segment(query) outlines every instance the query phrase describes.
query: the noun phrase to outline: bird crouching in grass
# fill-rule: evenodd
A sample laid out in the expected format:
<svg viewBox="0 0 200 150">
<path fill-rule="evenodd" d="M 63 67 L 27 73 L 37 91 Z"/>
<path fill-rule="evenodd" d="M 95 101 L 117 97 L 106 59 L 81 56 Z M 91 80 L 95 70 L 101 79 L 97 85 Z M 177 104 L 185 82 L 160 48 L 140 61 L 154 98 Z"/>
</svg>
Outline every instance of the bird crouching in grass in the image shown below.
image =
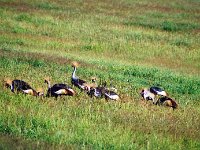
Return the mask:
<svg viewBox="0 0 200 150">
<path fill-rule="evenodd" d="M 149 100 L 156 101 L 154 100 L 155 98 L 155 94 L 151 93 L 147 88 L 143 88 L 140 92 L 140 96 L 141 95 L 143 99 L 148 101 Z"/>
<path fill-rule="evenodd" d="M 96 84 L 96 87 L 92 87 L 90 91 L 88 92 L 91 97 L 94 96 L 98 98 L 105 98 L 107 100 L 117 100 L 119 99 L 119 95 L 114 91 L 112 91 L 117 89 L 109 88 L 106 87 L 106 82 L 101 86 L 97 86 Z M 112 90 L 110 89 L 114 89 Z"/>
<path fill-rule="evenodd" d="M 168 94 L 167 95 L 166 91 L 159 87 L 153 86 L 149 88 L 150 92 L 155 94 L 156 95 L 167 96 Z"/>
<path fill-rule="evenodd" d="M 98 98 L 105 98 L 107 100 L 118 100 L 119 99 L 119 95 L 115 92 L 107 89 L 104 87 L 94 87 L 93 89 L 92 87 L 89 93 L 89 94 L 91 97 L 94 96 Z"/>
<path fill-rule="evenodd" d="M 92 83 L 85 83 L 83 84 L 84 88 L 84 89 L 88 94 L 92 88 L 96 88 L 97 86 L 96 81 L 96 77 L 91 77 L 91 79 Z"/>
<path fill-rule="evenodd" d="M 154 105 L 155 103 L 156 105 L 156 103 L 160 97 L 167 96 L 166 90 L 165 92 L 162 88 L 159 87 L 153 86 L 149 88 L 150 89 L 146 88 L 142 89 L 140 92 L 140 95 L 144 98 L 142 99 L 148 100 L 152 100 Z"/>
<path fill-rule="evenodd" d="M 82 90 L 85 90 L 86 89 L 86 85 L 85 87 L 86 84 L 86 81 L 83 80 L 78 78 L 76 75 L 76 69 L 77 71 L 78 63 L 76 62 L 72 62 L 73 71 L 72 74 L 71 81 L 72 85 L 76 86 L 77 87 Z"/>
<path fill-rule="evenodd" d="M 4 82 L 5 87 L 10 88 L 10 89 L 13 93 L 17 92 L 18 93 L 20 92 L 26 94 L 34 96 L 42 96 L 43 94 L 41 89 L 40 87 L 39 91 L 34 90 L 28 83 L 22 80 L 14 79 L 16 80 L 5 79 Z"/>
<path fill-rule="evenodd" d="M 111 99 L 109 100 L 118 100 L 119 99 L 119 95 L 115 92 L 111 90 L 107 90 L 106 88 L 104 95 L 105 95 L 105 99 L 107 100 Z"/>
<path fill-rule="evenodd" d="M 106 80 L 103 84 L 103 87 L 105 87 L 104 96 L 105 94 L 105 99 L 107 100 L 111 99 L 109 100 L 118 100 L 120 98 L 118 94 L 117 93 L 117 89 L 112 86 L 112 85 L 111 83 L 109 87 L 107 87 L 107 83 Z"/>
<path fill-rule="evenodd" d="M 149 88 L 149 91 L 155 95 L 155 97 L 153 101 L 153 104 L 157 104 L 156 103 L 160 97 L 167 96 L 168 95 L 165 90 L 162 89 L 162 88 L 155 86 L 153 86 Z"/>
<path fill-rule="evenodd" d="M 45 83 L 47 83 L 48 87 L 47 93 L 46 96 L 49 97 L 51 96 L 52 97 L 58 98 L 56 97 L 64 95 L 67 96 L 73 96 L 75 95 L 75 91 L 69 86 L 65 84 L 61 83 L 59 84 L 55 84 L 52 86 L 51 87 L 50 78 L 48 77 L 46 78 L 45 79 Z"/>
<path fill-rule="evenodd" d="M 98 98 L 102 98 L 103 96 L 104 87 L 101 87 L 97 85 L 96 81 L 96 77 L 91 77 L 91 79 L 92 83 L 84 83 L 85 89 L 85 90 L 90 97 L 93 97 L 94 96 Z"/>
<path fill-rule="evenodd" d="M 173 108 L 173 110 L 179 107 L 178 106 L 178 105 L 176 101 L 166 95 L 169 95 L 165 92 L 167 91 L 165 91 L 159 87 L 151 87 L 148 89 L 149 88 L 145 88 L 140 91 L 140 95 L 142 96 L 144 100 L 152 100 L 153 102 L 153 104 L 157 105 L 161 105 Z"/>
<path fill-rule="evenodd" d="M 163 105 L 164 106 L 173 108 L 173 110 L 178 108 L 178 105 L 176 101 L 171 98 L 167 96 L 162 96 L 164 97 L 160 97 L 158 101 L 157 100 L 156 105 Z"/>
<path fill-rule="evenodd" d="M 90 97 L 94 97 L 93 96 L 97 98 L 103 98 L 105 93 L 105 88 L 103 87 L 98 87 L 100 86 L 96 87 L 91 87 L 89 91 L 88 90 L 88 94 Z"/>
</svg>

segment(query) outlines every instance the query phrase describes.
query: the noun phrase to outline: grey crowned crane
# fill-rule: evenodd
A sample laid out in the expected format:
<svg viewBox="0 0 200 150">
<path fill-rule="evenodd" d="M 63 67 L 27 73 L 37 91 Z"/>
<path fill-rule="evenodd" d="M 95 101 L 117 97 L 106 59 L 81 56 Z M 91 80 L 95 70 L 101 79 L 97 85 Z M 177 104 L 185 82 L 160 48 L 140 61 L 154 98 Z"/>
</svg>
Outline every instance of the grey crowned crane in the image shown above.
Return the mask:
<svg viewBox="0 0 200 150">
<path fill-rule="evenodd" d="M 91 97 L 95 96 L 96 97 L 100 98 L 103 97 L 103 93 L 102 92 L 104 88 L 105 87 L 99 87 L 96 83 L 96 77 L 92 77 L 91 79 L 92 83 L 84 83 L 85 89 L 86 90 L 88 95 Z"/>
<path fill-rule="evenodd" d="M 71 82 L 72 84 L 82 90 L 85 90 L 87 88 L 86 85 L 87 84 L 86 81 L 83 80 L 78 78 L 76 75 L 76 70 L 78 66 L 78 63 L 76 62 L 72 62 L 72 66 L 74 69 L 72 73 Z"/>
<path fill-rule="evenodd" d="M 142 96 L 144 100 L 150 100 L 154 101 L 155 97 L 155 94 L 151 93 L 147 88 L 142 89 L 140 92 L 141 97 Z"/>
<path fill-rule="evenodd" d="M 115 92 L 117 92 L 117 89 L 113 87 L 112 86 L 108 88 L 106 87 L 107 83 L 105 82 L 103 86 L 105 87 L 105 93 L 104 91 L 105 99 L 116 100 L 120 99 L 119 98 L 119 95 Z"/>
<path fill-rule="evenodd" d="M 52 87 L 50 83 L 50 78 L 48 77 L 46 78 L 45 79 L 45 83 L 47 83 L 48 87 L 47 95 L 46 95 L 47 97 L 51 96 L 57 98 L 59 96 L 64 95 L 69 96 L 73 96 L 75 95 L 75 91 L 69 86 L 65 84 L 62 83 L 58 84 L 54 84 Z"/>
<path fill-rule="evenodd" d="M 155 95 L 155 98 L 153 100 L 154 105 L 156 102 L 156 100 L 157 102 L 159 98 L 165 96 L 167 96 L 166 90 L 165 92 L 162 88 L 155 86 L 153 86 L 149 88 L 149 91 Z"/>
<path fill-rule="evenodd" d="M 103 98 L 103 96 L 106 100 L 110 100 L 108 99 L 113 100 L 118 100 L 119 99 L 119 95 L 115 92 L 107 89 L 104 87 L 94 87 L 96 88 L 91 88 L 90 92 L 89 93 L 89 94 L 91 97 L 94 96 L 98 98 Z"/>
<path fill-rule="evenodd" d="M 37 91 L 32 88 L 29 84 L 22 80 L 14 79 L 16 80 L 5 79 L 4 82 L 5 80 L 5 85 L 8 89 L 9 87 L 14 94 L 16 90 L 17 94 L 19 92 L 26 94 L 28 94 L 34 96 L 41 96 L 43 95 L 43 91 L 44 90 L 40 89 Z"/>
<path fill-rule="evenodd" d="M 116 92 L 109 90 L 106 89 L 104 95 L 105 95 L 105 99 L 118 100 L 119 98 L 119 96 Z"/>
<path fill-rule="evenodd" d="M 160 98 L 159 97 L 167 96 L 167 94 L 162 88 L 154 86 L 153 86 L 148 89 L 146 88 L 142 89 L 141 93 L 140 91 L 140 95 L 146 100 L 152 100 L 154 105 L 155 103 L 156 105 L 156 101 Z"/>
<path fill-rule="evenodd" d="M 104 87 L 98 87 L 100 86 L 96 87 L 91 87 L 89 91 L 88 90 L 88 95 L 92 97 L 94 96 L 98 98 L 103 98 L 104 97 L 105 89 Z"/>
<path fill-rule="evenodd" d="M 151 93 L 156 94 L 154 95 L 167 96 L 167 94 L 162 88 L 154 86 L 151 86 L 153 87 L 149 87 L 151 88 L 149 89 Z"/>
<path fill-rule="evenodd" d="M 158 101 L 157 100 L 156 105 L 161 105 L 173 108 L 173 110 L 179 107 L 178 106 L 178 105 L 176 101 L 171 98 L 167 96 L 162 96 L 164 97 L 160 97 Z"/>
<path fill-rule="evenodd" d="M 84 90 L 88 92 L 93 88 L 96 88 L 97 86 L 96 81 L 96 77 L 92 77 L 91 79 L 92 83 L 86 83 L 82 84 L 84 85 Z"/>
<path fill-rule="evenodd" d="M 119 99 L 119 95 L 114 91 L 110 89 L 106 88 L 106 83 L 102 86 L 100 86 L 92 87 L 89 92 L 88 92 L 91 97 L 94 96 L 99 98 L 103 98 L 104 97 L 107 101 L 108 99 L 113 100 L 117 100 Z"/>
</svg>

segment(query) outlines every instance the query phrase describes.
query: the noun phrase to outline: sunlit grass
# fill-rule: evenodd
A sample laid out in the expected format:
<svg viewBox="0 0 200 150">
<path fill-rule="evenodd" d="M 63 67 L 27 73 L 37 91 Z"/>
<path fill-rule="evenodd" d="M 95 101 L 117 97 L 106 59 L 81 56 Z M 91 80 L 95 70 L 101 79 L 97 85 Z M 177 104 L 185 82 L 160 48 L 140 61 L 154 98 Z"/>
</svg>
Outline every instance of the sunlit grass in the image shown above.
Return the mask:
<svg viewBox="0 0 200 150">
<path fill-rule="evenodd" d="M 45 147 L 50 145 L 56 149 L 63 149 L 67 147 L 74 149 L 199 149 L 199 143 L 200 111 L 199 107 L 200 85 L 199 75 L 200 71 L 199 12 L 199 2 L 194 0 L 156 1 L 139 0 L 133 1 L 128 0 L 114 1 L 69 1 L 13 1 L 1 0 L 0 5 L 0 79 L 2 81 L 5 77 L 21 79 L 27 82 L 34 88 L 42 87 L 46 92 L 48 87 L 44 83 L 44 77 L 48 76 L 52 77 L 52 83 L 65 83 L 71 85 L 70 79 L 72 71 L 71 62 L 76 60 L 81 64 L 76 73 L 80 78 L 90 82 L 90 76 L 96 76 L 98 83 L 102 80 L 116 87 L 121 98 L 120 102 L 108 102 L 99 99 L 91 98 L 78 89 L 74 88 L 78 94 L 74 97 L 66 97 L 56 100 L 52 98 L 39 98 L 11 93 L 9 89 L 5 89 L 1 83 L 0 88 L 0 132 L 8 135 L 22 137 L 33 141 L 33 148 L 39 143 Z M 161 86 L 177 101 L 179 106 L 177 110 L 173 111 L 168 108 L 156 106 L 149 102 L 142 101 L 138 92 L 143 87 L 148 87 L 153 85 Z M 0 147 L 5 147 L 13 144 L 7 143 Z"/>
</svg>

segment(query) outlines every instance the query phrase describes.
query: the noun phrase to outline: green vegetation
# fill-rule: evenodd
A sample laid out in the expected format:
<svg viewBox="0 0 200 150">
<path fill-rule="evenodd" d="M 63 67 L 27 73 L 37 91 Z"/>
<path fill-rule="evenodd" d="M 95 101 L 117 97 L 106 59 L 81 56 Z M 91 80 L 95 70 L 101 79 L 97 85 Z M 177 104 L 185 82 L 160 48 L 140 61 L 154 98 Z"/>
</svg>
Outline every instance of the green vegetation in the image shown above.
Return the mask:
<svg viewBox="0 0 200 150">
<path fill-rule="evenodd" d="M 96 76 L 99 80 L 104 80 L 116 87 L 121 97 L 120 101 L 113 102 L 92 98 L 75 88 L 77 95 L 73 97 L 63 97 L 57 100 L 53 98 L 38 98 L 21 94 L 13 94 L 0 83 L 0 134 L 0 149 L 12 149 L 12 145 L 21 145 L 27 149 L 52 149 L 171 149 L 200 149 L 200 105 L 199 101 L 200 93 L 200 33 L 200 24 L 199 20 L 200 2 L 196 0 L 184 0 L 166 1 L 162 0 L 150 1 L 145 0 L 139 1 L 122 0 L 118 1 L 112 0 L 106 1 L 102 0 L 86 1 L 77 0 L 43 1 L 31 0 L 14 1 L 0 0 L 0 81 L 8 77 L 12 79 L 22 79 L 35 88 L 42 87 L 46 93 L 47 88 L 44 82 L 44 77 L 50 76 L 53 83 L 63 82 L 71 85 L 70 81 L 72 72 L 71 61 L 77 61 L 81 64 L 76 73 L 80 78 L 90 81 L 90 76 Z M 152 85 L 161 86 L 178 102 L 179 108 L 173 112 L 170 108 L 154 105 L 150 102 L 141 101 L 139 90 L 143 87 L 147 87 Z"/>
</svg>

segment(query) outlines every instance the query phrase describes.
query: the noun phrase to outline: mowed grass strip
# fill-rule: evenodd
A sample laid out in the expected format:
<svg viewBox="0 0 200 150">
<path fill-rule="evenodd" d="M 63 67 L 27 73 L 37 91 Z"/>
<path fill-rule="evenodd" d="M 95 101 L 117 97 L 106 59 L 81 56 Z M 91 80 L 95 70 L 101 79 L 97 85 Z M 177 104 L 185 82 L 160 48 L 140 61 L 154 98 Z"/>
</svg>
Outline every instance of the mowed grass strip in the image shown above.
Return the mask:
<svg viewBox="0 0 200 150">
<path fill-rule="evenodd" d="M 72 2 L 59 2 L 49 3 L 45 2 L 39 6 L 35 2 L 30 3 L 22 2 L 22 8 L 25 7 L 25 11 L 21 11 L 18 8 L 19 4 L 5 3 L 1 9 L 3 21 L 2 22 L 2 49 L 10 48 L 15 49 L 34 49 L 34 51 L 46 51 L 44 50 L 58 51 L 61 53 L 72 53 L 75 58 L 78 52 L 83 57 L 100 57 L 100 60 L 111 58 L 111 61 L 116 59 L 122 61 L 124 63 L 136 63 L 171 68 L 185 72 L 199 73 L 199 40 L 198 36 L 199 24 L 197 19 L 198 17 L 198 8 L 193 6 L 197 3 L 183 3 L 185 8 L 187 5 L 188 9 L 180 8 L 180 2 L 175 2 L 174 6 L 164 2 L 163 6 L 158 2 L 153 5 L 147 4 L 147 1 L 129 3 L 131 2 L 122 1 L 119 5 L 116 1 L 107 6 L 105 1 L 98 2 L 98 5 L 86 1 L 83 6 L 80 2 L 70 3 Z M 188 23 L 196 24 L 195 29 L 185 28 L 177 32 L 165 31 L 159 30 L 160 27 L 150 28 L 143 27 L 142 25 L 125 25 L 124 22 L 131 20 L 136 23 L 139 21 L 134 21 L 133 17 L 145 17 L 144 22 L 148 21 L 151 23 L 158 23 L 158 21 L 169 22 L 166 18 L 172 17 L 170 16 L 174 16 L 173 20 L 184 21 L 189 19 Z M 168 10 L 179 10 L 176 15 L 170 15 L 175 11 L 165 11 Z M 118 9 L 111 14 L 106 13 L 111 9 Z M 94 11 L 99 7 L 103 9 L 100 11 Z M 27 10 L 35 8 L 32 13 Z M 13 16 L 13 10 L 17 12 Z M 179 27 L 185 27 L 181 23 Z M 94 12 L 89 15 L 90 11 Z M 16 7 L 8 7 L 11 5 Z M 146 7 L 147 11 L 143 11 Z M 12 41 L 16 41 L 16 43 L 10 42 Z M 111 57 L 114 52 L 114 57 Z M 86 9 L 86 7 L 90 8 L 92 9 Z M 187 71 L 189 67 L 191 70 Z M 42 6 L 48 5 L 43 8 Z"/>
</svg>

